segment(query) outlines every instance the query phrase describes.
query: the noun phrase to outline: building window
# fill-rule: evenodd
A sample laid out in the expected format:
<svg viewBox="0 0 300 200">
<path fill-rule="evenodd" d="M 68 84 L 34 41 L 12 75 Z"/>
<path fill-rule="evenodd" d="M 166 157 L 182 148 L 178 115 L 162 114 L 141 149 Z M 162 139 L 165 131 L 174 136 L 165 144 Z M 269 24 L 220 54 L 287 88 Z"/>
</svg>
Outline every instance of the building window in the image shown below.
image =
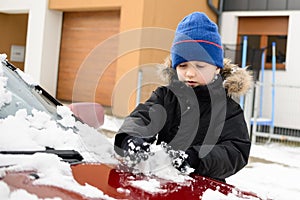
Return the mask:
<svg viewBox="0 0 300 200">
<path fill-rule="evenodd" d="M 285 35 L 281 35 L 279 36 L 268 36 L 267 40 L 268 40 L 267 44 L 268 44 L 267 48 L 267 52 L 266 61 L 267 63 L 271 63 L 272 61 L 272 42 L 276 42 L 276 63 L 279 64 L 285 64 L 286 56 L 286 52 L 287 36 Z"/>
<path fill-rule="evenodd" d="M 285 67 L 286 55 L 286 51 L 288 28 L 288 16 L 274 16 L 272 17 L 240 17 L 238 27 L 238 38 L 237 43 L 242 44 L 243 40 L 243 36 L 248 36 L 247 47 L 247 64 L 255 68 L 260 67 L 261 59 L 258 54 L 262 52 L 262 49 L 265 49 L 265 69 L 271 69 L 272 65 L 272 42 L 276 42 L 276 68 L 284 70 L 286 66 Z"/>
<path fill-rule="evenodd" d="M 277 69 L 285 69 L 286 53 L 287 36 L 285 35 L 272 36 L 266 35 L 250 35 L 246 37 L 248 37 L 247 44 L 247 65 L 251 68 L 256 69 L 261 67 L 261 60 L 262 52 L 265 51 L 265 68 L 267 69 L 271 69 L 272 65 L 272 42 L 276 42 L 276 65 Z M 245 36 L 243 35 L 239 37 L 243 38 Z M 241 38 L 241 42 L 243 42 L 242 40 Z"/>
</svg>

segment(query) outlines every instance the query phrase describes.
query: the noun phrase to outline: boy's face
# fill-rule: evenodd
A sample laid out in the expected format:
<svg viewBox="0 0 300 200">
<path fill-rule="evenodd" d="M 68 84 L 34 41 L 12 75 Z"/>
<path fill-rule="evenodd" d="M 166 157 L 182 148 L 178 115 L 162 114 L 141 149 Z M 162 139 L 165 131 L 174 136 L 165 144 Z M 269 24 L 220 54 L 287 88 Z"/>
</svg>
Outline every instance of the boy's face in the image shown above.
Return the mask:
<svg viewBox="0 0 300 200">
<path fill-rule="evenodd" d="M 216 74 L 219 73 L 219 69 L 215 66 L 205 62 L 197 61 L 188 61 L 190 62 L 186 62 L 179 64 L 176 68 L 177 74 L 180 81 L 182 81 L 187 85 L 191 87 L 196 87 L 200 85 L 205 85 L 211 82 Z"/>
</svg>

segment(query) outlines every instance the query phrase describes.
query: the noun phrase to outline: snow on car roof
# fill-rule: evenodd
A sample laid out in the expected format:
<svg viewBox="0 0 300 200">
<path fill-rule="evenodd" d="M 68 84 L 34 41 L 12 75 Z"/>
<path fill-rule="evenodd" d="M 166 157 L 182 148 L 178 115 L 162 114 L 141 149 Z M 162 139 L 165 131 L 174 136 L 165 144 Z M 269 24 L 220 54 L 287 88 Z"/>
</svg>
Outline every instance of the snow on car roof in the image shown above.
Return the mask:
<svg viewBox="0 0 300 200">
<path fill-rule="evenodd" d="M 21 70 L 17 68 L 16 71 L 21 78 L 29 85 L 34 86 L 38 85 L 37 81 L 32 78 L 32 77 L 25 73 Z"/>
</svg>

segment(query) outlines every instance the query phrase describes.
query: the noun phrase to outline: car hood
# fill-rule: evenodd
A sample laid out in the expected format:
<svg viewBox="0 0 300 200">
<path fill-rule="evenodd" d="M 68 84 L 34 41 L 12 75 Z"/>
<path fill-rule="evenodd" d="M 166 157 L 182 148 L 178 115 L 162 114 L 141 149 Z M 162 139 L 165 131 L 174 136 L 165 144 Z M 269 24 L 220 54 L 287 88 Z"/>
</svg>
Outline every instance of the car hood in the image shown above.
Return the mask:
<svg viewBox="0 0 300 200">
<path fill-rule="evenodd" d="M 33 170 L 22 171 L 18 172 L 10 171 L 1 179 L 13 189 L 23 189 L 41 198 L 50 198 L 59 197 L 63 199 L 128 199 L 132 200 L 139 199 L 152 199 L 156 200 L 163 199 L 177 200 L 186 199 L 209 199 L 204 197 L 208 191 L 213 192 L 219 196 L 219 199 L 261 199 L 255 193 L 243 191 L 230 185 L 214 180 L 200 176 L 192 176 L 191 179 L 181 183 L 177 183 L 169 181 L 153 176 L 146 176 L 142 174 L 134 174 L 117 169 L 115 165 L 111 165 L 96 163 L 79 163 L 71 166 L 73 178 L 81 185 L 84 186 L 89 185 L 99 189 L 98 193 L 96 196 L 97 191 L 91 192 L 85 194 L 81 191 L 72 190 L 53 185 L 37 184 L 35 182 L 42 178 L 40 174 Z"/>
</svg>

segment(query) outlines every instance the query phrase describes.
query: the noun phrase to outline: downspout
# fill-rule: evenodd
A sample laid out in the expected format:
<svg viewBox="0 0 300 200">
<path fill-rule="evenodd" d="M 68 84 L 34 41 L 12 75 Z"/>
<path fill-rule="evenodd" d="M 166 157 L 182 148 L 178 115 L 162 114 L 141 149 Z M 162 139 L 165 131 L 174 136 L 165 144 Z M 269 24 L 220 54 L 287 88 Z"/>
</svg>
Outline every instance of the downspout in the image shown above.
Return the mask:
<svg viewBox="0 0 300 200">
<path fill-rule="evenodd" d="M 139 69 L 138 74 L 137 87 L 136 102 L 136 106 L 140 103 L 141 97 L 141 90 L 143 77 L 143 73 L 141 69 Z"/>
<path fill-rule="evenodd" d="M 212 1 L 214 0 L 207 0 L 208 5 L 213 12 L 217 14 L 218 20 L 217 24 L 219 28 L 221 25 L 221 16 L 223 8 L 223 1 L 225 0 L 219 0 L 219 5 L 217 9 L 215 6 L 214 6 Z"/>
</svg>

